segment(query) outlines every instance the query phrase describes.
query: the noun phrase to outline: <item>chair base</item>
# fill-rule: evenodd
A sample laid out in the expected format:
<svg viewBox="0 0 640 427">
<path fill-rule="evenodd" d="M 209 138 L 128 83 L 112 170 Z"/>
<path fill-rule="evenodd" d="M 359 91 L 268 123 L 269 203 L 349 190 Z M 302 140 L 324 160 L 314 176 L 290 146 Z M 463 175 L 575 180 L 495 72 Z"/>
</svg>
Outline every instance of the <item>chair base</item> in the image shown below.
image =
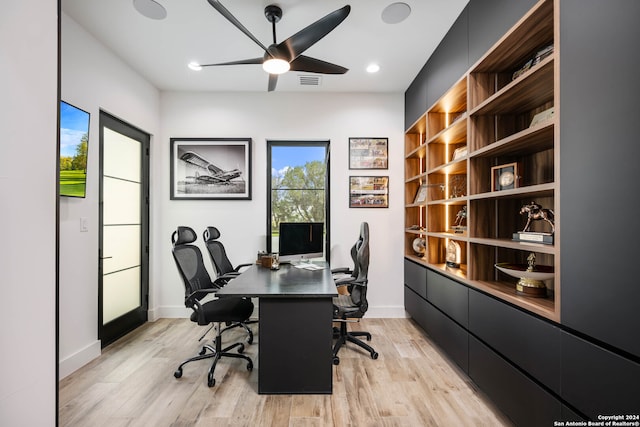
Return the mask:
<svg viewBox="0 0 640 427">
<path fill-rule="evenodd" d="M 373 348 L 356 337 L 365 337 L 367 341 L 371 341 L 371 335 L 369 332 L 361 331 L 356 331 L 348 332 L 346 319 L 342 319 L 340 322 L 340 328 L 334 328 L 334 337 L 336 340 L 332 350 L 333 361 L 333 365 L 337 365 L 341 362 L 338 356 L 339 349 L 348 342 L 353 343 L 369 352 L 372 359 L 377 359 L 379 355 Z"/>
<path fill-rule="evenodd" d="M 217 363 L 222 357 L 239 358 L 243 359 L 247 361 L 247 370 L 251 371 L 253 368 L 253 363 L 250 357 L 241 354 L 244 350 L 244 344 L 237 342 L 222 349 L 222 343 L 220 326 L 218 325 L 218 332 L 215 338 L 215 348 L 210 345 L 204 345 L 202 349 L 198 355 L 190 358 L 181 363 L 174 373 L 174 378 L 181 378 L 182 374 L 183 366 L 190 362 L 213 358 L 213 361 L 208 372 L 207 385 L 212 388 L 215 384 L 214 374 Z M 231 353 L 230 350 L 238 347 L 237 353 Z"/>
</svg>

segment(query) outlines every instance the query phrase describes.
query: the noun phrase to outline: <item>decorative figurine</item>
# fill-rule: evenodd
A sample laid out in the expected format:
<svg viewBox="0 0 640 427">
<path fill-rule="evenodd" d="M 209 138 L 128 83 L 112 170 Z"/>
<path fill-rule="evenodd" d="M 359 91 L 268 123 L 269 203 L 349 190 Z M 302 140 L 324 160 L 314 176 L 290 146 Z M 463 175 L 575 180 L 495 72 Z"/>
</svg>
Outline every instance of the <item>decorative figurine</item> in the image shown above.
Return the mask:
<svg viewBox="0 0 640 427">
<path fill-rule="evenodd" d="M 454 225 L 457 226 L 462 226 L 463 221 L 466 221 L 467 215 L 467 207 L 465 204 L 460 211 L 457 212 L 456 219 Z"/>
<path fill-rule="evenodd" d="M 521 215 L 526 213 L 528 216 L 527 221 L 522 231 L 523 232 L 529 232 L 531 223 L 533 221 L 539 220 L 543 220 L 550 224 L 551 228 L 551 234 L 555 233 L 554 218 L 554 212 L 550 209 L 542 208 L 542 206 L 533 201 L 529 204 L 523 205 L 520 211 Z"/>
</svg>

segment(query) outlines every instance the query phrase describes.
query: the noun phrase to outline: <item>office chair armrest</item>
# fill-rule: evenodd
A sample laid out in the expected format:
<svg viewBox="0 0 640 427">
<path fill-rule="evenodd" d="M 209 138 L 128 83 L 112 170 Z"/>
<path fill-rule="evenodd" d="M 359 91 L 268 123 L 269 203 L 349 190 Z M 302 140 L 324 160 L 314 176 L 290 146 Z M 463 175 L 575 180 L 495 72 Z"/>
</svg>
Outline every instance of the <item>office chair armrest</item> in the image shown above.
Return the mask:
<svg viewBox="0 0 640 427">
<path fill-rule="evenodd" d="M 241 268 L 248 267 L 254 265 L 251 263 L 244 263 L 246 264 L 241 264 L 235 267 L 234 272 L 240 273 L 239 272 L 239 271 Z"/>
<path fill-rule="evenodd" d="M 344 273 L 345 274 L 352 274 L 352 270 L 347 267 L 343 267 L 339 268 L 331 269 L 331 273 L 334 274 Z"/>
<path fill-rule="evenodd" d="M 193 292 L 185 297 L 185 306 L 192 307 L 193 305 L 200 306 L 199 301 L 200 300 L 207 295 L 212 293 L 216 293 L 220 288 L 204 288 Z"/>
<path fill-rule="evenodd" d="M 355 279 L 351 279 L 351 280 L 346 279 L 342 281 L 341 281 L 340 285 L 343 285 L 347 286 L 351 289 L 354 285 L 357 286 L 366 286 L 368 282 L 368 280 L 367 279 L 359 280 Z"/>
<path fill-rule="evenodd" d="M 347 277 L 335 280 L 334 281 L 335 285 L 338 286 L 346 286 L 352 283 L 355 280 L 351 277 Z"/>
<path fill-rule="evenodd" d="M 226 285 L 230 281 L 234 278 L 238 276 L 240 274 L 234 273 L 227 273 L 225 274 L 217 277 L 213 282 L 213 284 L 221 288 L 222 287 Z"/>
</svg>

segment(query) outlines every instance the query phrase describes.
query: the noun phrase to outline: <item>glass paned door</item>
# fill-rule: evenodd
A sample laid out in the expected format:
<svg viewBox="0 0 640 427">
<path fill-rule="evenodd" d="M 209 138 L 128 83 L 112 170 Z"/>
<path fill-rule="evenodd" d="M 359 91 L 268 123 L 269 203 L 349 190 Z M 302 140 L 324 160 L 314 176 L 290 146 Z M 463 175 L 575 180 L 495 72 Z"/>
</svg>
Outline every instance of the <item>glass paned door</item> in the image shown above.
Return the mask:
<svg viewBox="0 0 640 427">
<path fill-rule="evenodd" d="M 148 237 L 147 226 L 148 210 L 146 201 L 148 161 L 146 156 L 149 136 L 101 112 L 101 223 L 100 310 L 100 337 L 103 347 L 146 321 L 147 315 L 147 257 Z"/>
</svg>

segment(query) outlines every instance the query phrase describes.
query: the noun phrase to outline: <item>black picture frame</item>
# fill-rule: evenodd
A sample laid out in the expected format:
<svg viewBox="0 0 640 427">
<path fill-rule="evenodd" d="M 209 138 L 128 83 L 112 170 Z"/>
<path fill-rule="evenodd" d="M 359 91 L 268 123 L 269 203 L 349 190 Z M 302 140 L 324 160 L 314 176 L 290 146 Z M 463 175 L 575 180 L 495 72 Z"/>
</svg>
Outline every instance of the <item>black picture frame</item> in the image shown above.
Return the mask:
<svg viewBox="0 0 640 427">
<path fill-rule="evenodd" d="M 367 137 L 349 137 L 349 170 L 364 169 L 388 169 L 388 138 L 380 137 L 373 138 Z"/>
<path fill-rule="evenodd" d="M 389 176 L 349 176 L 349 208 L 389 208 Z"/>
<path fill-rule="evenodd" d="M 251 168 L 252 138 L 170 138 L 170 200 L 251 200 Z"/>
</svg>

